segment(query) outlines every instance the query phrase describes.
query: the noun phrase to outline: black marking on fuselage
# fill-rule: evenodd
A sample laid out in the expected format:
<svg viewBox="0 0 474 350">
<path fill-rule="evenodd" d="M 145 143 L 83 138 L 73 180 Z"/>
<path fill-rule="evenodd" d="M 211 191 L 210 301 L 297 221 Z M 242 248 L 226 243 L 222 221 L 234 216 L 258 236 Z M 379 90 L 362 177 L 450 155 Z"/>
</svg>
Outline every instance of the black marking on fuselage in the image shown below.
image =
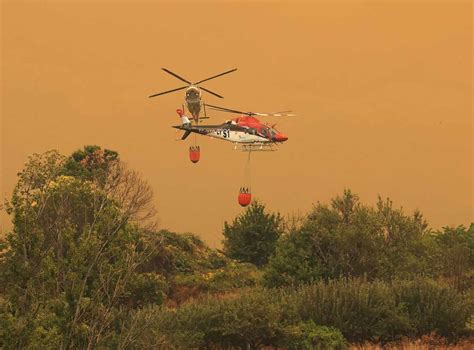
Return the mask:
<svg viewBox="0 0 474 350">
<path fill-rule="evenodd" d="M 247 134 L 255 135 L 271 141 L 268 137 L 260 133 L 257 129 L 248 127 L 244 127 L 231 123 L 224 123 L 217 125 L 204 125 L 200 126 L 190 125 L 183 125 L 171 126 L 174 128 L 188 132 L 195 133 L 202 135 L 206 135 L 222 130 L 227 130 L 246 133 Z"/>
<path fill-rule="evenodd" d="M 231 123 L 222 123 L 224 124 L 216 125 L 207 125 L 199 126 L 183 125 L 173 126 L 173 128 L 189 131 L 202 134 L 206 134 L 219 130 L 227 129 L 233 131 L 239 131 L 248 133 L 251 129 L 244 127 L 239 126 Z"/>
</svg>

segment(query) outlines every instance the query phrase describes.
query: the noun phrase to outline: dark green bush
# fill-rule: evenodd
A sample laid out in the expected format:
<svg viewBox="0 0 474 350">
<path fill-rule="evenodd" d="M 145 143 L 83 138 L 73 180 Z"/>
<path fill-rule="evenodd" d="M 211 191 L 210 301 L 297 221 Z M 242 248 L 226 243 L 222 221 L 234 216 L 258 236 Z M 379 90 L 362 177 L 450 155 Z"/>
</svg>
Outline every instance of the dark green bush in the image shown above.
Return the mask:
<svg viewBox="0 0 474 350">
<path fill-rule="evenodd" d="M 180 347 L 199 347 L 210 348 L 214 346 L 250 348 L 255 349 L 264 345 L 272 345 L 277 343 L 281 334 L 281 328 L 293 321 L 289 313 L 279 301 L 279 297 L 276 293 L 264 290 L 254 289 L 243 293 L 237 297 L 225 296 L 218 298 L 209 297 L 185 304 L 175 311 L 167 310 L 164 317 L 159 322 L 158 327 L 173 345 Z"/>
<path fill-rule="evenodd" d="M 416 274 L 432 275 L 433 256 L 432 252 L 434 248 L 428 238 L 427 224 L 420 213 L 415 211 L 412 216 L 405 214 L 402 209 L 394 209 L 391 200 L 379 200 L 376 207 L 368 206 L 359 202 L 359 197 L 347 189 L 342 196 L 333 199 L 330 206 L 318 203 L 306 217 L 301 226 L 289 232 L 278 241 L 275 253 L 270 259 L 264 274 L 264 284 L 269 287 L 285 286 L 344 277 L 364 277 L 370 280 L 383 279 L 388 281 L 397 276 L 401 278 L 413 278 Z"/>
<path fill-rule="evenodd" d="M 161 315 L 156 323 L 157 332 L 163 335 L 168 345 L 180 348 L 227 348 L 232 347 L 244 349 L 250 348 L 255 349 L 265 346 L 288 346 L 292 344 L 313 344 L 320 346 L 326 344 L 339 343 L 342 349 L 345 342 L 340 333 L 326 327 L 320 329 L 311 322 L 302 322 L 295 307 L 288 303 L 288 299 L 285 293 L 277 290 L 268 290 L 255 288 L 242 291 L 237 295 L 230 294 L 218 296 L 210 296 L 184 304 L 177 310 L 163 309 Z"/>
<path fill-rule="evenodd" d="M 403 305 L 409 316 L 413 327 L 414 335 L 419 336 L 433 332 L 435 332 L 439 335 L 453 339 L 460 335 L 465 329 L 467 323 L 474 312 L 474 300 L 467 294 L 463 294 L 459 293 L 453 288 L 428 279 L 418 279 L 411 281 L 398 281 L 393 283 L 393 290 L 396 302 L 400 305 Z"/>
<path fill-rule="evenodd" d="M 402 305 L 397 304 L 390 286 L 383 282 L 368 282 L 362 279 L 344 279 L 327 282 L 320 282 L 301 287 L 294 293 L 289 296 L 293 303 L 297 305 L 299 314 L 303 320 L 311 320 L 320 325 L 325 325 L 339 329 L 349 341 L 361 341 L 366 340 L 377 341 L 392 340 L 410 332 L 411 326 L 410 320 Z"/>
<path fill-rule="evenodd" d="M 369 282 L 363 279 L 346 279 L 315 283 L 310 285 L 302 286 L 295 292 L 290 289 L 286 289 L 288 304 L 296 305 L 298 315 L 304 320 L 311 320 L 320 325 L 325 325 L 339 329 L 349 341 L 379 341 L 384 342 L 396 340 L 407 336 L 416 337 L 434 332 L 450 339 L 456 339 L 465 332 L 467 323 L 474 312 L 474 301 L 469 294 L 459 293 L 453 288 L 432 280 L 419 278 L 411 281 L 395 281 L 391 282 L 375 281 Z"/>
<path fill-rule="evenodd" d="M 439 275 L 443 277 L 450 285 L 460 291 L 466 291 L 474 287 L 474 223 L 468 228 L 463 226 L 455 227 L 444 227 L 442 231 L 438 231 L 431 236 L 435 240 L 437 250 L 436 259 L 436 264 Z"/>
<path fill-rule="evenodd" d="M 178 309 L 154 308 L 149 316 L 150 322 L 142 339 L 147 344 L 156 344 L 166 348 L 189 349 L 195 348 L 206 349 L 234 348 L 239 349 L 257 349 L 267 346 L 291 349 L 345 349 L 346 339 L 351 342 L 376 342 L 384 343 L 408 337 L 417 337 L 427 334 L 437 334 L 453 340 L 463 332 L 473 310 L 472 300 L 466 295 L 458 293 L 453 289 L 430 280 L 396 281 L 390 283 L 381 281 L 367 281 L 363 279 L 342 279 L 329 282 L 320 282 L 298 288 L 270 289 L 256 288 L 241 290 L 234 294 L 209 295 L 183 304 Z"/>
<path fill-rule="evenodd" d="M 297 350 L 315 349 L 324 350 L 322 349 L 339 350 L 346 349 L 347 345 L 346 341 L 340 331 L 334 328 L 323 326 L 317 326 L 312 320 L 305 322 L 300 322 L 295 325 L 290 325 L 283 328 L 279 346 L 282 346 L 291 350 Z"/>
</svg>

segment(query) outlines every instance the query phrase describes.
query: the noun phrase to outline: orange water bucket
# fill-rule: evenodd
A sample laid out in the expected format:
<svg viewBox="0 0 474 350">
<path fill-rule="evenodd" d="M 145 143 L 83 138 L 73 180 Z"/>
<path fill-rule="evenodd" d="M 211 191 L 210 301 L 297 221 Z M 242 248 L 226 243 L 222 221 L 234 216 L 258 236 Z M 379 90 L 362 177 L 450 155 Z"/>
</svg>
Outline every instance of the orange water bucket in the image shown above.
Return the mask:
<svg viewBox="0 0 474 350">
<path fill-rule="evenodd" d="M 191 162 L 196 163 L 200 160 L 200 150 L 199 146 L 191 146 L 189 150 L 189 157 L 191 161 Z"/>
<path fill-rule="evenodd" d="M 243 191 L 240 191 L 238 197 L 238 203 L 243 207 L 244 207 L 248 206 L 251 202 L 251 193 Z"/>
</svg>

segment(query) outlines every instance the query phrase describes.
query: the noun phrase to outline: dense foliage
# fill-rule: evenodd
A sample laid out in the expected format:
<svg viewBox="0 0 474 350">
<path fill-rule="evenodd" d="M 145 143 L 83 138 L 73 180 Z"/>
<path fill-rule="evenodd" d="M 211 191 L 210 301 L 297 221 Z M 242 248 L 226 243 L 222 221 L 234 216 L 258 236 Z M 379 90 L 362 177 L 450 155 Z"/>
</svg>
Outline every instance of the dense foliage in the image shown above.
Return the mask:
<svg viewBox="0 0 474 350">
<path fill-rule="evenodd" d="M 295 288 L 289 287 L 281 289 L 246 289 L 237 295 L 233 294 L 224 295 L 217 299 L 209 296 L 183 305 L 178 309 L 160 309 L 154 322 L 154 329 L 162 335 L 161 341 L 169 346 L 181 346 L 205 348 L 234 346 L 244 348 L 248 345 L 253 349 L 265 345 L 309 349 L 318 346 L 322 348 L 344 348 L 347 340 L 354 342 L 370 341 L 379 342 L 393 341 L 408 336 L 418 336 L 432 332 L 452 339 L 462 334 L 466 323 L 474 311 L 474 302 L 466 295 L 460 294 L 447 285 L 438 284 L 428 279 L 417 279 L 412 281 L 372 282 L 362 279 L 339 279 L 328 282 L 323 281 Z"/>
<path fill-rule="evenodd" d="M 279 214 L 275 214 L 265 213 L 265 206 L 257 201 L 254 201 L 246 211 L 241 215 L 235 218 L 232 224 L 225 222 L 223 231 L 224 239 L 223 243 L 226 254 L 230 257 L 240 261 L 252 263 L 258 266 L 262 266 L 266 264 L 270 256 L 274 253 L 276 245 L 282 231 L 281 226 L 282 220 Z"/>
<path fill-rule="evenodd" d="M 342 197 L 335 197 L 330 206 L 318 203 L 299 228 L 290 232 L 279 241 L 276 251 L 265 272 L 265 282 L 267 286 L 291 285 L 335 278 L 364 276 L 370 280 L 377 279 L 390 280 L 394 278 L 411 278 L 419 275 L 436 277 L 443 273 L 445 277 L 462 279 L 463 283 L 456 281 L 457 286 L 470 287 L 469 275 L 473 265 L 472 259 L 474 226 L 467 230 L 461 227 L 456 230 L 457 234 L 453 234 L 448 227 L 443 233 L 433 234 L 420 213 L 416 212 L 412 215 L 405 214 L 402 209 L 394 209 L 391 201 L 379 199 L 375 208 L 360 203 L 358 196 L 347 190 Z"/>
<path fill-rule="evenodd" d="M 200 348 L 204 349 L 225 348 L 257 349 L 263 346 L 276 346 L 287 347 L 291 349 L 304 349 L 321 348 L 342 349 L 346 347 L 346 342 L 339 330 L 330 327 L 318 326 L 312 321 L 303 321 L 299 316 L 296 309 L 287 303 L 287 296 L 279 291 L 273 291 L 257 288 L 244 290 L 237 295 L 224 295 L 219 298 L 208 297 L 187 303 L 176 310 L 172 309 L 161 309 L 155 313 L 156 317 L 153 323 L 153 329 L 161 335 L 161 344 L 167 347 Z M 144 342 L 149 342 L 145 337 Z"/>
<path fill-rule="evenodd" d="M 375 206 L 364 205 L 349 189 L 328 204 L 319 203 L 297 223 L 285 221 L 279 214 L 272 213 L 261 203 L 255 202 L 231 222 L 224 225 L 223 251 L 209 248 L 198 236 L 156 229 L 153 220 L 152 191 L 138 174 L 125 166 L 116 152 L 93 146 L 87 146 L 67 157 L 55 151 L 33 155 L 18 176 L 18 183 L 5 208 L 12 218 L 13 229 L 0 244 L 0 348 L 10 349 L 145 348 L 256 349 L 268 346 L 284 349 L 343 349 L 353 342 L 388 342 L 434 334 L 450 341 L 472 335 L 474 318 L 474 226 L 446 227 L 438 231 L 432 231 L 419 212 L 408 214 L 394 207 L 391 201 L 379 199 Z"/>
<path fill-rule="evenodd" d="M 153 247 L 153 235 L 133 221 L 139 218 L 148 217 L 150 212 L 148 206 L 152 197 L 150 188 L 136 174 L 125 169 L 116 157 L 108 158 L 100 148 L 86 149 L 87 157 L 93 157 L 94 161 L 81 163 L 77 168 L 82 171 L 71 171 L 75 159 L 64 157 L 55 152 L 32 156 L 21 173 L 8 208 L 13 220 L 13 230 L 7 237 L 7 242 L 3 251 L 0 274 L 3 302 L 1 319 L 3 335 L 3 346 L 9 348 L 79 348 L 110 344 L 115 338 L 114 324 L 126 316 L 127 304 L 159 303 L 163 301 L 163 282 L 159 275 L 136 274 L 136 268 L 146 260 Z"/>
</svg>

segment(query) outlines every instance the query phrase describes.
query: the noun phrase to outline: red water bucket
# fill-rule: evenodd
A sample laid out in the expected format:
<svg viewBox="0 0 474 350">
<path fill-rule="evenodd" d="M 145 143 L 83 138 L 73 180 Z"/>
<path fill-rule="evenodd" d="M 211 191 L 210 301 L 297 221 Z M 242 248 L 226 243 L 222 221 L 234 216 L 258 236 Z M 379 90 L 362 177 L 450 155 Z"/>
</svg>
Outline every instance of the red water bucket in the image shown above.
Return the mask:
<svg viewBox="0 0 474 350">
<path fill-rule="evenodd" d="M 200 151 L 199 146 L 195 147 L 191 146 L 189 150 L 189 157 L 191 161 L 191 162 L 196 163 L 200 160 Z"/>
<path fill-rule="evenodd" d="M 243 207 L 244 207 L 248 206 L 251 202 L 251 193 L 243 192 L 241 191 L 238 196 L 238 203 Z"/>
</svg>

